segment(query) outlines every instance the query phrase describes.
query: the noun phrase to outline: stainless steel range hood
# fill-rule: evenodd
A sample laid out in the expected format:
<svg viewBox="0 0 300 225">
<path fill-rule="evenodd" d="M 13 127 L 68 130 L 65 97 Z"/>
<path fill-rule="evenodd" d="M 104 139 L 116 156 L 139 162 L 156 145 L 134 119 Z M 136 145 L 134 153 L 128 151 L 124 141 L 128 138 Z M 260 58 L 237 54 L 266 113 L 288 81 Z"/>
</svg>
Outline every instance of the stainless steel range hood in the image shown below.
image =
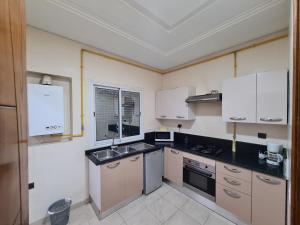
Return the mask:
<svg viewBox="0 0 300 225">
<path fill-rule="evenodd" d="M 205 103 L 212 102 L 221 102 L 222 100 L 222 93 L 217 93 L 219 92 L 214 90 L 212 91 L 210 92 L 212 93 L 201 95 L 191 96 L 186 99 L 187 104 L 188 103 L 199 102 Z"/>
</svg>

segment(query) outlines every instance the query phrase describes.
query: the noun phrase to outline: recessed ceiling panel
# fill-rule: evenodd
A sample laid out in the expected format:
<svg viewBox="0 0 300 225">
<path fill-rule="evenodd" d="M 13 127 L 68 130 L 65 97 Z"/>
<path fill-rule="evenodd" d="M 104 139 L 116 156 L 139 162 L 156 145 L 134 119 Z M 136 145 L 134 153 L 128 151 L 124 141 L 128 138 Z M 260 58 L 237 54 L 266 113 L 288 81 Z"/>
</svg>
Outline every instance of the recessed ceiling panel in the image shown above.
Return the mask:
<svg viewBox="0 0 300 225">
<path fill-rule="evenodd" d="M 191 17 L 195 14 L 198 13 L 210 5 L 214 3 L 215 0 L 176 0 L 178 1 L 170 0 L 123 0 L 138 10 L 142 13 L 155 21 L 160 24 L 164 27 L 169 30 L 175 27 Z"/>
</svg>

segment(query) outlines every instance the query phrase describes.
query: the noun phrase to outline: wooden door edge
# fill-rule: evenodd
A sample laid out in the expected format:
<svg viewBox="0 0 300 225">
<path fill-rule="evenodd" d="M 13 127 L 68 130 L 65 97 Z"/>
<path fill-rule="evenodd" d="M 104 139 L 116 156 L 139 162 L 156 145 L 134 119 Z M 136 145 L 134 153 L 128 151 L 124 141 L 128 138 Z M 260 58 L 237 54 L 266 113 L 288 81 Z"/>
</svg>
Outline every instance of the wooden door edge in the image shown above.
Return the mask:
<svg viewBox="0 0 300 225">
<path fill-rule="evenodd" d="M 289 221 L 291 225 L 296 225 L 300 224 L 300 162 L 300 48 L 299 50 L 300 44 L 300 24 L 299 20 L 300 20 L 299 0 L 293 0 L 293 62 L 293 92 L 292 127 L 292 136 L 291 169 L 291 221 Z"/>
</svg>

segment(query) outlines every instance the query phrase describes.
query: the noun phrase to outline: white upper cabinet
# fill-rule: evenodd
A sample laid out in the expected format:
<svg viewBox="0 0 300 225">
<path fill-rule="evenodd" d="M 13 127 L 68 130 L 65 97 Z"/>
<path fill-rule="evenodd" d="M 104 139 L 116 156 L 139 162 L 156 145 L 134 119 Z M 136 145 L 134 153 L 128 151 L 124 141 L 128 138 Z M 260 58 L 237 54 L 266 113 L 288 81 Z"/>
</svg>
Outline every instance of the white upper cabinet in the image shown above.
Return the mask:
<svg viewBox="0 0 300 225">
<path fill-rule="evenodd" d="M 270 71 L 234 78 L 224 81 L 223 86 L 223 92 L 222 115 L 224 122 L 230 122 L 261 123 L 266 124 L 287 124 L 288 114 L 288 75 L 287 70 L 278 70 L 276 71 Z"/>
<path fill-rule="evenodd" d="M 185 102 L 186 98 L 190 96 L 195 95 L 195 88 L 191 87 L 181 87 L 177 88 L 158 91 L 156 95 L 156 118 L 160 119 L 164 119 L 187 120 L 191 120 L 195 119 L 195 118 L 192 106 Z"/>
<path fill-rule="evenodd" d="M 278 124 L 287 124 L 288 91 L 287 86 L 288 88 L 288 74 L 286 70 L 277 70 L 279 71 L 274 71 L 259 73 L 257 75 L 257 123 Z"/>
<path fill-rule="evenodd" d="M 244 76 L 227 80 L 223 82 L 222 107 L 222 117 L 225 122 L 235 122 L 252 123 L 256 123 L 256 74 L 252 74 L 250 75 Z"/>
</svg>

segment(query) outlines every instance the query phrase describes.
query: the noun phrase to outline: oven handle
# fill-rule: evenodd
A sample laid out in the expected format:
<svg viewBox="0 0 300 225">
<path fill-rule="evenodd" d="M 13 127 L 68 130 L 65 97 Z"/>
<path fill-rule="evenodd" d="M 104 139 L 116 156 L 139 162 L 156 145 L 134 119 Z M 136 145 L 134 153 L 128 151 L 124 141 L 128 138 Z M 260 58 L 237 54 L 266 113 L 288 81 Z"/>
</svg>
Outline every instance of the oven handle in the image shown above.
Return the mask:
<svg viewBox="0 0 300 225">
<path fill-rule="evenodd" d="M 199 175 L 206 176 L 204 177 L 212 178 L 212 174 L 203 172 L 204 171 L 200 171 L 193 169 L 193 168 L 186 165 L 185 164 L 184 168 L 193 172 Z"/>
</svg>

